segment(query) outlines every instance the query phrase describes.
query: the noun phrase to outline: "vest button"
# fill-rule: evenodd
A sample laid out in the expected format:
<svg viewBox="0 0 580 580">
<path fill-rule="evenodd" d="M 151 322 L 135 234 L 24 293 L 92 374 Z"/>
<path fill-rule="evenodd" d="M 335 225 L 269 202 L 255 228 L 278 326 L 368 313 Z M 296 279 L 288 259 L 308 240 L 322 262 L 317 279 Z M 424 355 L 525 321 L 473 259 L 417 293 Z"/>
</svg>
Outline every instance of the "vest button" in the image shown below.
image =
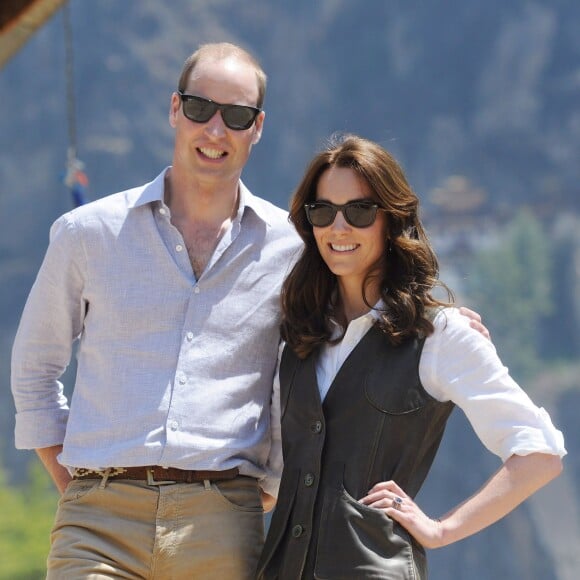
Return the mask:
<svg viewBox="0 0 580 580">
<path fill-rule="evenodd" d="M 303 526 L 299 524 L 296 524 L 292 529 L 292 535 L 294 538 L 298 538 L 299 537 L 303 534 L 304 530 Z"/>
<path fill-rule="evenodd" d="M 309 473 L 305 475 L 304 480 L 304 484 L 309 487 L 313 485 L 315 478 L 315 476 L 311 473 Z"/>
<path fill-rule="evenodd" d="M 317 421 L 311 424 L 311 431 L 314 433 L 320 433 L 322 430 L 322 423 L 321 421 Z"/>
</svg>

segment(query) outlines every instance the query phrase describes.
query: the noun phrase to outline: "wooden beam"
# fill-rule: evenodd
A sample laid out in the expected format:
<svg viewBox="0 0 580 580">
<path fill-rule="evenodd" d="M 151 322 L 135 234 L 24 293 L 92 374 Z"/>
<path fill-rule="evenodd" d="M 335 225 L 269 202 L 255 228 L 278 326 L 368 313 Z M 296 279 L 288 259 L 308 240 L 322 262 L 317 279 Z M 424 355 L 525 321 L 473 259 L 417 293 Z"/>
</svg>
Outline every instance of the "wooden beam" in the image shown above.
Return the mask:
<svg viewBox="0 0 580 580">
<path fill-rule="evenodd" d="M 5 0 L 5 4 L 0 15 L 0 69 L 4 66 L 12 57 L 29 39 L 67 0 L 31 0 L 25 1 Z"/>
</svg>

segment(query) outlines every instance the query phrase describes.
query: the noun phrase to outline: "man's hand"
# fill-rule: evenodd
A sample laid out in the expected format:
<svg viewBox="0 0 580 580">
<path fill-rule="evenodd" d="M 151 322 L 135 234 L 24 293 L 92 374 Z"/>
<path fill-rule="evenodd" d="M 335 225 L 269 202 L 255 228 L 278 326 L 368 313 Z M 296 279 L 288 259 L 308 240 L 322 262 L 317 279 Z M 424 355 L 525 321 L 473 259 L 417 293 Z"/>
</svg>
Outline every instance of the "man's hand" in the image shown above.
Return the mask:
<svg viewBox="0 0 580 580">
<path fill-rule="evenodd" d="M 36 449 L 37 454 L 41 460 L 52 479 L 60 494 L 62 494 L 71 480 L 72 478 L 67 469 L 58 463 L 57 458 L 58 454 L 62 451 L 62 445 L 51 447 Z"/>
<path fill-rule="evenodd" d="M 275 506 L 276 502 L 276 498 L 268 494 L 262 490 L 261 493 L 264 512 L 268 512 L 272 510 Z"/>
<path fill-rule="evenodd" d="M 483 324 L 480 315 L 476 312 L 466 307 L 463 306 L 458 309 L 462 315 L 469 318 L 470 326 L 481 334 L 490 341 L 491 339 L 490 332 Z"/>
</svg>

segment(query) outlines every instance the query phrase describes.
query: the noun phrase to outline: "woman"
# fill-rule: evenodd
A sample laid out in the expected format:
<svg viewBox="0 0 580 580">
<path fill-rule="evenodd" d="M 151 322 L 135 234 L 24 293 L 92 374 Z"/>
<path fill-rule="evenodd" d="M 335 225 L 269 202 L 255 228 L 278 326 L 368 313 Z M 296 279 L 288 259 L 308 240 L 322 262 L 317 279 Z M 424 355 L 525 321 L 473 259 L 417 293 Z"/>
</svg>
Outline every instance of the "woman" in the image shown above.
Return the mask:
<svg viewBox="0 0 580 580">
<path fill-rule="evenodd" d="M 564 439 L 543 409 L 538 409 L 508 375 L 489 341 L 469 327 L 469 322 L 432 293 L 438 283 L 438 264 L 418 216 L 418 201 L 396 161 L 379 145 L 355 136 L 345 136 L 314 158 L 292 200 L 290 216 L 306 246 L 284 285 L 282 335 L 286 343 L 280 360 L 279 379 L 284 467 L 280 493 L 259 568 L 259 578 L 295 579 L 300 578 L 356 579 L 361 578 L 418 579 L 427 578 L 424 548 L 437 548 L 467 537 L 495 522 L 560 473 Z M 463 409 L 484 445 L 503 459 L 503 465 L 478 492 L 436 520 L 426 515 L 413 500 L 431 467 L 449 415 L 456 404 Z"/>
</svg>

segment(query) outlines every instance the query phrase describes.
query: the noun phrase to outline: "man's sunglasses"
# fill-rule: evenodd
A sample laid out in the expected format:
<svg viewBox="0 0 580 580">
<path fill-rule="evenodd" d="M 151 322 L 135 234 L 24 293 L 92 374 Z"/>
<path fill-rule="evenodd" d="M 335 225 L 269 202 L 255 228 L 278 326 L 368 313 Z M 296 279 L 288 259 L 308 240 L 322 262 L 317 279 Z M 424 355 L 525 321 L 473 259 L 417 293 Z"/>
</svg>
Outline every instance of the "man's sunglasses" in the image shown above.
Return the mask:
<svg viewBox="0 0 580 580">
<path fill-rule="evenodd" d="M 261 109 L 255 107 L 249 106 L 229 104 L 221 104 L 206 98 L 188 94 L 178 91 L 180 97 L 183 104 L 183 114 L 190 120 L 197 123 L 206 123 L 215 115 L 218 110 L 220 111 L 223 121 L 228 128 L 236 131 L 250 129 Z"/>
<path fill-rule="evenodd" d="M 363 228 L 370 227 L 375 221 L 378 210 L 386 211 L 374 202 L 364 201 L 351 201 L 342 205 L 338 205 L 325 201 L 318 201 L 310 203 L 304 205 L 305 212 L 308 220 L 311 225 L 317 227 L 325 227 L 329 226 L 334 222 L 337 212 L 341 211 L 347 223 L 356 228 Z"/>
</svg>

